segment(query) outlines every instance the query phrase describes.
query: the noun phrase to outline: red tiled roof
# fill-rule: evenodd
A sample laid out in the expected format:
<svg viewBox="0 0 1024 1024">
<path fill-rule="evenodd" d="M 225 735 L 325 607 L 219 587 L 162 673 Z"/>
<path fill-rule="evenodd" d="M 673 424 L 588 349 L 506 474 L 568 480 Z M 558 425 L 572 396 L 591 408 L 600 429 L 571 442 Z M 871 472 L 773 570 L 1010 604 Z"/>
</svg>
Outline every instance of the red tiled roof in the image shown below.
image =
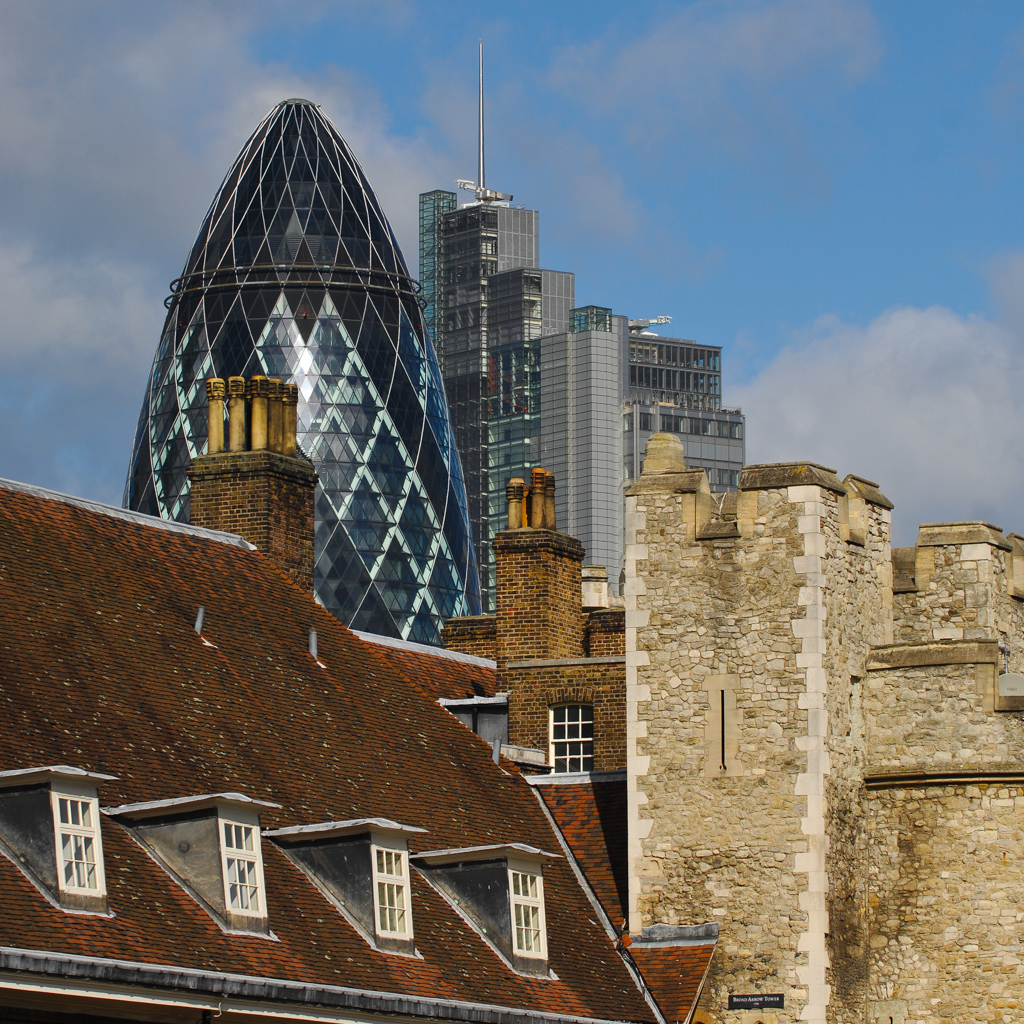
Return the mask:
<svg viewBox="0 0 1024 1024">
<path fill-rule="evenodd" d="M 517 842 L 558 850 L 549 825 L 524 779 L 493 764 L 486 744 L 467 742 L 466 729 L 403 676 L 376 645 L 362 642 L 258 554 L 202 535 L 160 528 L 0 486 L 0 770 L 64 763 L 120 777 L 100 787 L 101 806 L 233 790 L 282 805 L 261 815 L 264 828 L 381 816 L 430 830 L 409 840 L 412 850 Z M 559 980 L 541 980 L 512 973 L 428 883 L 413 877 L 415 941 L 422 960 L 374 951 L 270 841 L 263 842 L 271 928 L 277 941 L 225 933 L 115 822 L 102 821 L 111 918 L 68 914 L 50 905 L 10 861 L 0 856 L 0 946 L 354 988 L 622 1021 L 652 1021 L 652 1014 L 594 916 L 567 863 L 559 858 L 545 867 L 550 966 Z M 317 629 L 322 669 L 307 653 L 308 629 Z M 205 646 L 192 629 L 199 604 L 205 606 Z"/>
<path fill-rule="evenodd" d="M 621 776 L 603 780 L 598 776 L 584 776 L 565 784 L 545 784 L 541 779 L 536 787 L 613 926 L 619 930 L 628 918 L 627 837 L 626 782 Z"/>
<path fill-rule="evenodd" d="M 457 699 L 478 696 L 494 697 L 496 690 L 496 666 L 494 662 L 423 645 L 393 640 L 366 633 L 356 632 L 360 639 L 372 645 L 376 653 L 406 677 L 424 689 L 431 697 Z"/>
<path fill-rule="evenodd" d="M 715 947 L 713 941 L 704 944 L 643 946 L 635 942 L 628 950 L 652 993 L 668 1024 L 681 1024 L 688 1020 L 702 987 Z"/>
</svg>

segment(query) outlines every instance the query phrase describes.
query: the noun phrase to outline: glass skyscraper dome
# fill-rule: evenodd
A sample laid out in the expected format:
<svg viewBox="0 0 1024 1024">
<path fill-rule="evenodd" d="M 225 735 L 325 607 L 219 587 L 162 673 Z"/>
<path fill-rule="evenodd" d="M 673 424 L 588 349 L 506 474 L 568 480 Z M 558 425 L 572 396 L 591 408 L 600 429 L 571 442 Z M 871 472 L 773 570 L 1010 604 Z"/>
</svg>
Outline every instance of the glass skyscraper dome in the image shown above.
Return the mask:
<svg viewBox="0 0 1024 1024">
<path fill-rule="evenodd" d="M 320 475 L 316 503 L 316 592 L 326 607 L 352 628 L 436 644 L 444 618 L 479 612 L 479 583 L 468 523 L 466 494 L 435 351 L 424 327 L 416 289 L 392 230 L 365 175 L 343 138 L 315 104 L 294 98 L 274 108 L 249 138 L 219 189 L 167 304 L 169 310 L 142 405 L 124 497 L 125 507 L 181 521 L 189 517 L 188 466 L 207 446 L 206 378 L 266 374 L 298 385 L 298 440 Z"/>
</svg>

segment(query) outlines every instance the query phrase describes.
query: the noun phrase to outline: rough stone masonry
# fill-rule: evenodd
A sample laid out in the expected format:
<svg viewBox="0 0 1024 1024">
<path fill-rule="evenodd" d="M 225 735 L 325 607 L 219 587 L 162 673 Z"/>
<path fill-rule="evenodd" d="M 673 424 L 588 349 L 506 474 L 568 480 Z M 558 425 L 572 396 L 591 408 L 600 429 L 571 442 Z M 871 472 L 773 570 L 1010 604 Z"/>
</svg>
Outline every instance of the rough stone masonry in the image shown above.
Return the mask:
<svg viewBox="0 0 1024 1024">
<path fill-rule="evenodd" d="M 696 1020 L 913 1023 L 1023 1019 L 1024 859 L 1024 700 L 1001 692 L 1024 659 L 1024 545 L 983 523 L 929 524 L 914 549 L 890 550 L 891 504 L 870 481 L 808 463 L 748 466 L 736 493 L 716 505 L 703 470 L 686 470 L 678 438 L 656 434 L 649 443 L 643 473 L 627 496 L 625 581 L 627 763 L 630 809 L 630 931 L 656 924 L 719 923 L 720 940 Z"/>
</svg>

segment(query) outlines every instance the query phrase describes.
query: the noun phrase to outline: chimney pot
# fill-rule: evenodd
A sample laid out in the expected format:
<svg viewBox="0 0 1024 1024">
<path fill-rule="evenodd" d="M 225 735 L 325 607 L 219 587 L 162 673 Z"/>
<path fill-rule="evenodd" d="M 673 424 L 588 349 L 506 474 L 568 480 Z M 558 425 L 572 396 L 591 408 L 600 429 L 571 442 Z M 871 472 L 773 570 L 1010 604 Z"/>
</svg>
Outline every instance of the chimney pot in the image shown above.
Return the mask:
<svg viewBox="0 0 1024 1024">
<path fill-rule="evenodd" d="M 283 452 L 283 386 L 281 380 L 277 378 L 269 378 L 268 383 L 268 446 L 270 450 L 277 452 Z"/>
<path fill-rule="evenodd" d="M 250 450 L 265 450 L 267 446 L 269 381 L 264 375 L 254 375 L 248 382 L 247 393 L 250 405 Z"/>
<path fill-rule="evenodd" d="M 545 517 L 544 513 L 545 497 L 545 489 L 547 473 L 543 468 L 534 468 L 531 474 L 530 499 L 529 526 L 534 529 L 540 529 L 544 528 Z"/>
<path fill-rule="evenodd" d="M 206 387 L 208 402 L 208 454 L 218 454 L 224 452 L 224 401 L 226 389 L 224 380 L 219 378 L 209 378 L 206 382 Z"/>
<path fill-rule="evenodd" d="M 525 484 L 523 478 L 511 478 L 506 487 L 506 497 L 508 504 L 508 530 L 519 529 L 524 527 L 523 517 Z"/>
<path fill-rule="evenodd" d="M 548 530 L 556 531 L 555 488 L 555 478 L 553 472 L 545 472 L 544 495 L 543 527 Z"/>
<path fill-rule="evenodd" d="M 245 379 L 240 376 L 230 376 L 228 380 L 229 444 L 229 450 L 233 452 L 246 450 L 246 404 L 245 400 L 246 384 Z"/>
<path fill-rule="evenodd" d="M 287 456 L 295 456 L 297 452 L 297 417 L 298 387 L 293 383 L 285 383 L 282 389 L 282 414 L 283 418 L 282 435 L 282 453 Z"/>
</svg>

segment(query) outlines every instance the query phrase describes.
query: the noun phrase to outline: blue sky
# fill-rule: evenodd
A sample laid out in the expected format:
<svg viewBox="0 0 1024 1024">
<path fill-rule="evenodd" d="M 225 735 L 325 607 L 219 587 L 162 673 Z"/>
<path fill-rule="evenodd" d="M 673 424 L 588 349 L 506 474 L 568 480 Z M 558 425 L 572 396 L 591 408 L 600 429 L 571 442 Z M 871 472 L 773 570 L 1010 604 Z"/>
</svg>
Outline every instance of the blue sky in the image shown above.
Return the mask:
<svg viewBox="0 0 1024 1024">
<path fill-rule="evenodd" d="M 747 412 L 749 461 L 809 458 L 875 479 L 896 503 L 896 541 L 911 544 L 918 521 L 982 517 L 1024 533 L 1024 469 L 1018 439 L 1024 426 L 1024 226 L 1021 221 L 1024 144 L 1024 9 L 1019 4 L 814 0 L 696 3 L 418 3 L 388 0 L 293 5 L 267 3 L 0 3 L 0 474 L 119 503 L 144 381 L 162 322 L 164 298 L 230 160 L 267 109 L 289 95 L 319 101 L 360 157 L 413 265 L 417 193 L 475 175 L 475 46 L 484 39 L 488 96 L 488 183 L 541 211 L 543 265 L 576 272 L 576 298 L 635 316 L 672 315 L 670 333 L 724 346 L 724 401 Z"/>
</svg>

